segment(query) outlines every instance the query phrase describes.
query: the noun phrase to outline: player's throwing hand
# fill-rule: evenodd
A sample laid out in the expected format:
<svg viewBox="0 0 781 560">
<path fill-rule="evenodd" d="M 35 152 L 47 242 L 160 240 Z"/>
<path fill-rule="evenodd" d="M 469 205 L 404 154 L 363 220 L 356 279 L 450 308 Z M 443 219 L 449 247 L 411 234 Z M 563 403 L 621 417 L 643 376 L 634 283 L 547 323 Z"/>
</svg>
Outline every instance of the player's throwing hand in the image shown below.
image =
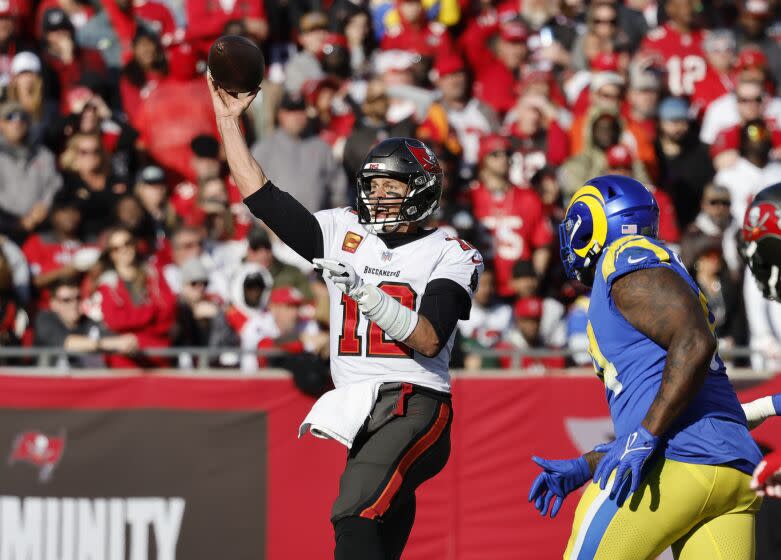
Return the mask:
<svg viewBox="0 0 781 560">
<path fill-rule="evenodd" d="M 209 76 L 206 80 L 210 91 L 216 118 L 230 118 L 237 119 L 250 105 L 256 96 L 260 89 L 244 94 L 240 97 L 236 97 L 214 83 L 213 79 Z"/>
<path fill-rule="evenodd" d="M 591 477 L 589 465 L 585 458 L 581 456 L 575 459 L 559 460 L 548 460 L 533 456 L 532 460 L 544 470 L 534 480 L 528 498 L 530 502 L 534 501 L 535 508 L 540 512 L 542 516 L 546 516 L 550 506 L 550 518 L 555 517 L 567 495 L 584 484 Z"/>
<path fill-rule="evenodd" d="M 594 474 L 594 482 L 599 484 L 601 489 L 604 490 L 612 472 L 616 469 L 616 476 L 610 492 L 610 499 L 614 499 L 623 485 L 622 482 L 625 476 L 629 476 L 631 481 L 629 494 L 636 491 L 643 477 L 642 468 L 658 446 L 659 438 L 641 426 L 636 430 L 609 443 L 597 446 L 594 451 L 605 453 Z M 628 494 L 624 493 L 620 497 L 620 507 Z"/>
</svg>

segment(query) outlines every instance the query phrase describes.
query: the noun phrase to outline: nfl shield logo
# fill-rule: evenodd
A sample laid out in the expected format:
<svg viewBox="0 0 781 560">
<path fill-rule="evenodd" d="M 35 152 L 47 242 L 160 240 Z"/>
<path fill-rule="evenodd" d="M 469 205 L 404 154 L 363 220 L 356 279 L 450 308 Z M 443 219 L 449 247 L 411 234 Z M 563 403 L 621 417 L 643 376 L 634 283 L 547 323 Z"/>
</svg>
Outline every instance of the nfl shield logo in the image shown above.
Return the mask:
<svg viewBox="0 0 781 560">
<path fill-rule="evenodd" d="M 383 263 L 384 262 L 389 262 L 391 259 L 393 255 L 394 254 L 390 251 L 383 251 L 382 256 Z"/>
</svg>

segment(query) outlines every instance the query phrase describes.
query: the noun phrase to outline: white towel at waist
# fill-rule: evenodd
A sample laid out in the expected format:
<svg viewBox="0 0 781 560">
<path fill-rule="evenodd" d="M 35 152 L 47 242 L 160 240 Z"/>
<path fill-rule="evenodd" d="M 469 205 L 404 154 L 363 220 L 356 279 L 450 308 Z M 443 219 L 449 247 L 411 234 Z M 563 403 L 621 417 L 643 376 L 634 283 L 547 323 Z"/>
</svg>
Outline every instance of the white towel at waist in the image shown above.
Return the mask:
<svg viewBox="0 0 781 560">
<path fill-rule="evenodd" d="M 352 383 L 330 391 L 321 396 L 315 403 L 299 428 L 299 438 L 309 431 L 316 437 L 326 439 L 331 438 L 343 444 L 350 449 L 356 436 L 375 404 L 381 383 L 373 381 L 365 381 L 358 383 Z"/>
</svg>

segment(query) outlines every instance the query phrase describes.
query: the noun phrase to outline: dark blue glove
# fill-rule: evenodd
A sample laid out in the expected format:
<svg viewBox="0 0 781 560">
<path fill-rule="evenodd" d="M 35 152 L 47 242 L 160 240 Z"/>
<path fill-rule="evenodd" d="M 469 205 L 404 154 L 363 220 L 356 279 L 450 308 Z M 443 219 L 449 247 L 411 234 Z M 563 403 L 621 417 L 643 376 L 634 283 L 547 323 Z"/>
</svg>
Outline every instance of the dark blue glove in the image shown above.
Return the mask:
<svg viewBox="0 0 781 560">
<path fill-rule="evenodd" d="M 614 482 L 610 492 L 610 499 L 614 499 L 621 487 L 625 476 L 629 476 L 630 482 L 629 494 L 633 492 L 638 488 L 643 475 L 642 469 L 659 444 L 659 438 L 641 426 L 637 430 L 610 443 L 597 446 L 594 451 L 606 453 L 595 470 L 593 481 L 600 484 L 600 489 L 604 490 L 612 471 L 617 470 Z M 619 505 L 622 505 L 628 493 L 622 493 Z"/>
<path fill-rule="evenodd" d="M 545 470 L 535 478 L 530 491 L 528 500 L 535 502 L 535 508 L 545 517 L 547 513 L 552 500 L 554 504 L 550 508 L 550 518 L 555 517 L 567 495 L 584 484 L 591 477 L 588 463 L 582 456 L 575 459 L 561 460 L 546 460 L 533 455 L 532 460 Z"/>
</svg>

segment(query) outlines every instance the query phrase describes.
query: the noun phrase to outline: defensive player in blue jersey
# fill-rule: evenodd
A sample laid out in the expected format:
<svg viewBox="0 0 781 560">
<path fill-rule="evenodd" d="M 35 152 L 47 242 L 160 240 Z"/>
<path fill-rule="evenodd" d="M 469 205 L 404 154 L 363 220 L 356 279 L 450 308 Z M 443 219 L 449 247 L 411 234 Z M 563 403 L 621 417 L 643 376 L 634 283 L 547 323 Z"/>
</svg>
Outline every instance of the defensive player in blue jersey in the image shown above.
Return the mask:
<svg viewBox="0 0 781 560">
<path fill-rule="evenodd" d="M 594 478 L 579 502 L 564 559 L 632 560 L 653 559 L 670 546 L 679 560 L 722 558 L 745 560 L 754 559 L 754 516 L 761 501 L 749 487 L 752 472 L 762 455 L 748 432 L 747 420 L 718 355 L 712 317 L 705 298 L 677 256 L 656 239 L 659 211 L 653 196 L 641 183 L 628 177 L 611 175 L 592 179 L 574 194 L 560 228 L 561 257 L 568 275 L 592 286 L 588 328 L 591 356 L 598 374 L 603 380 L 617 439 L 573 460 L 551 461 L 534 458 L 543 470 L 534 483 L 529 497 L 543 514 L 555 514 L 567 494 Z"/>
</svg>

